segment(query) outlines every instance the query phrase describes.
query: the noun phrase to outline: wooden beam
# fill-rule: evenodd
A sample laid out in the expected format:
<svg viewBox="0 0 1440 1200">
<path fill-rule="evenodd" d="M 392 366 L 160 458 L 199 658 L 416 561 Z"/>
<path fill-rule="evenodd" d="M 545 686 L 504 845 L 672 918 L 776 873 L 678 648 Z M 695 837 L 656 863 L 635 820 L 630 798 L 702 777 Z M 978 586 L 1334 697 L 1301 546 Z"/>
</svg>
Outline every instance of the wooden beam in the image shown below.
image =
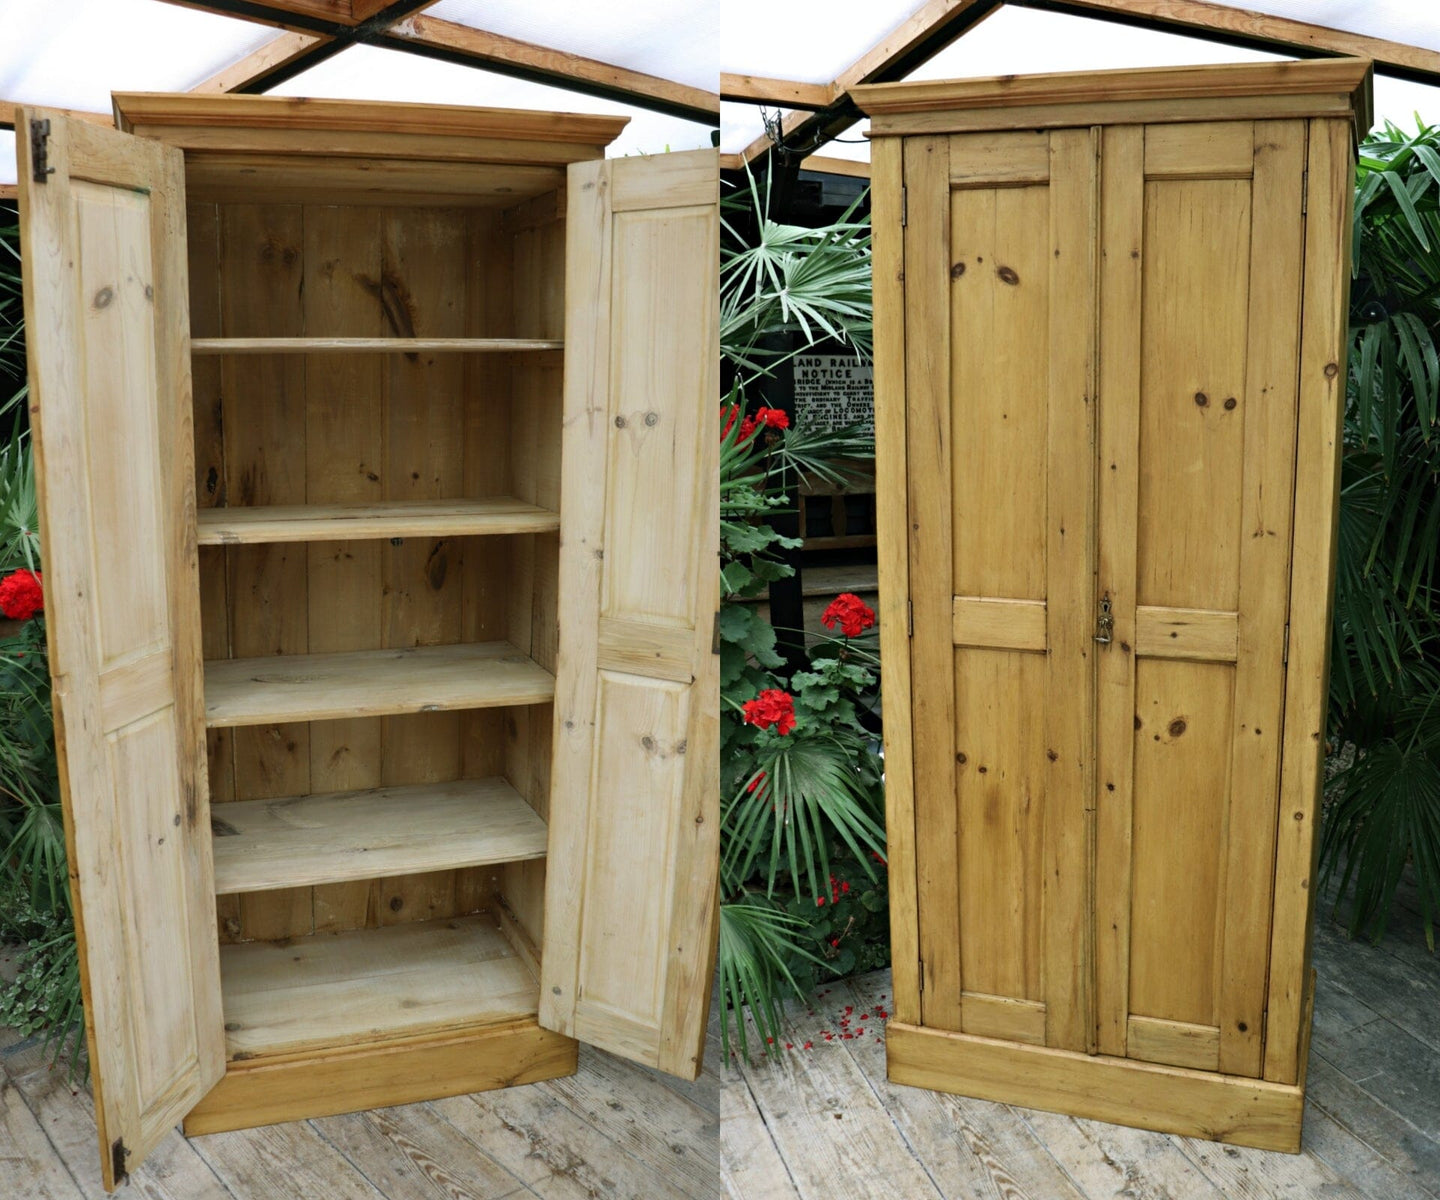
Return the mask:
<svg viewBox="0 0 1440 1200">
<path fill-rule="evenodd" d="M 746 75 L 722 73 L 720 77 L 720 100 L 758 104 L 788 105 L 795 108 L 816 110 L 825 108 L 834 98 L 833 85 L 819 84 Z"/>
<path fill-rule="evenodd" d="M 871 178 L 871 166 L 869 162 L 816 154 L 805 157 L 800 164 L 801 169 L 815 172 L 832 174 L 864 179 Z"/>
<path fill-rule="evenodd" d="M 376 43 L 467 65 L 482 65 L 487 69 L 568 89 L 620 100 L 638 106 L 711 124 L 719 123 L 719 94 L 636 71 L 432 17 L 419 14 L 392 27 Z"/>
<path fill-rule="evenodd" d="M 329 44 L 332 39 L 308 34 L 284 31 L 252 53 L 191 88 L 191 93 L 212 94 L 246 91 L 264 87 L 282 70 L 289 67 L 316 47 Z"/>
<path fill-rule="evenodd" d="M 928 0 L 836 78 L 834 90 L 837 99 L 854 84 L 885 81 L 902 78 L 962 34 L 981 22 L 1000 7 L 998 0 Z"/>
<path fill-rule="evenodd" d="M 1007 0 L 1019 6 L 1201 36 L 1210 40 L 1266 51 L 1307 56 L 1349 56 L 1373 59 L 1377 73 L 1440 86 L 1440 52 L 1205 0 Z"/>
<path fill-rule="evenodd" d="M 287 31 L 318 34 L 332 34 L 356 24 L 351 8 L 351 0 L 162 0 L 166 3 L 273 26 Z"/>
<path fill-rule="evenodd" d="M 999 8 L 1002 0 L 927 0 L 839 76 L 832 86 L 832 103 L 817 112 L 789 111 L 782 117 L 782 138 L 808 149 L 814 149 L 856 123 L 861 116 L 848 97 L 848 88 L 857 84 L 901 79 Z M 762 135 L 750 144 L 740 155 L 748 164 L 772 146 L 767 135 Z"/>
<path fill-rule="evenodd" d="M 12 183 L 0 183 L 0 200 L 16 199 L 18 192 L 18 184 Z M 4 628 L 12 624 L 17 626 L 22 623 L 16 622 L 12 623 L 0 621 L 0 636 L 9 636 L 15 631 Z"/>
<path fill-rule="evenodd" d="M 42 107 L 74 119 L 107 126 L 113 126 L 113 119 L 111 113 L 58 108 L 28 101 L 19 101 L 0 99 L 0 128 L 11 129 L 15 127 L 15 110 L 22 105 L 29 107 Z"/>
</svg>

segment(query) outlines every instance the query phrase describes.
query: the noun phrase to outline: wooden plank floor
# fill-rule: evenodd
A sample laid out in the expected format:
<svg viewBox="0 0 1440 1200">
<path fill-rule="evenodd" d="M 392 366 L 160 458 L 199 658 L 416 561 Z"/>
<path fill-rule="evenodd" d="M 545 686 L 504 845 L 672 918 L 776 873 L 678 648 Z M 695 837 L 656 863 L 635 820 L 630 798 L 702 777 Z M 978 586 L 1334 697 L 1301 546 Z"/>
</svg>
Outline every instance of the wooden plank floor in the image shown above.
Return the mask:
<svg viewBox="0 0 1440 1200">
<path fill-rule="evenodd" d="M 186 1139 L 177 1130 L 133 1173 L 128 1189 L 116 1194 L 155 1200 L 620 1200 L 717 1200 L 722 1195 L 718 1166 L 719 1044 L 707 1051 L 707 1070 L 696 1083 L 684 1083 L 583 1046 L 578 1074 L 566 1079 L 407 1106 Z M 0 1029 L 0 1196 L 7 1200 L 97 1200 L 103 1196 L 91 1096 L 45 1064 L 36 1041 L 18 1041 Z"/>
<path fill-rule="evenodd" d="M 732 1200 L 1169 1200 L 1440 1200 L 1440 960 L 1428 952 L 1414 911 L 1400 911 L 1382 945 L 1350 940 L 1327 915 L 1317 916 L 1315 959 L 1318 977 L 1302 1154 L 1295 1156 L 1238 1148 L 890 1085 L 885 1076 L 884 1015 L 890 995 L 890 973 L 885 970 L 823 987 L 808 1003 L 788 1005 L 788 1048 L 774 1063 L 731 1063 L 721 1078 L 721 1162 L 725 1189 Z"/>
</svg>

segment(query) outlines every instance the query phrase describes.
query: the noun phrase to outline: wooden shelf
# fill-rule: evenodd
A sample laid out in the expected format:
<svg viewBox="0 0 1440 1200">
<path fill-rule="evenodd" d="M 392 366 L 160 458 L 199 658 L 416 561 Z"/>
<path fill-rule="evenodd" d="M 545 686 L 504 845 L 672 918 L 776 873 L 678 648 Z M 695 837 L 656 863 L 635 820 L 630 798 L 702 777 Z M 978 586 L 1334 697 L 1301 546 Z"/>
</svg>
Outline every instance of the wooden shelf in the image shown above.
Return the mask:
<svg viewBox="0 0 1440 1200">
<path fill-rule="evenodd" d="M 212 545 L 423 536 L 437 537 L 534 533 L 559 530 L 559 514 L 510 497 L 402 502 L 367 505 L 339 505 L 271 506 L 200 509 L 199 515 L 199 545 Z"/>
<path fill-rule="evenodd" d="M 314 1047 L 338 1047 L 392 1039 L 417 1033 L 507 1022 L 536 1016 L 539 983 L 487 914 L 333 934 L 323 933 L 277 942 L 244 943 L 220 947 L 222 996 L 227 1057 L 279 1054 Z"/>
<path fill-rule="evenodd" d="M 543 858 L 547 848 L 547 826 L 505 779 L 494 778 L 217 804 L 211 810 L 217 895 L 322 884 Z"/>
<path fill-rule="evenodd" d="M 544 703 L 554 698 L 554 677 L 507 641 L 324 654 L 217 660 L 205 663 L 206 721 L 211 727 L 247 725 Z"/>
<path fill-rule="evenodd" d="M 319 337 L 259 337 L 255 338 L 198 338 L 191 341 L 192 353 L 198 355 L 219 355 L 351 352 L 408 353 L 427 351 L 486 353 L 562 350 L 563 340 L 508 338 L 384 338 L 362 337 L 349 338 Z"/>
</svg>

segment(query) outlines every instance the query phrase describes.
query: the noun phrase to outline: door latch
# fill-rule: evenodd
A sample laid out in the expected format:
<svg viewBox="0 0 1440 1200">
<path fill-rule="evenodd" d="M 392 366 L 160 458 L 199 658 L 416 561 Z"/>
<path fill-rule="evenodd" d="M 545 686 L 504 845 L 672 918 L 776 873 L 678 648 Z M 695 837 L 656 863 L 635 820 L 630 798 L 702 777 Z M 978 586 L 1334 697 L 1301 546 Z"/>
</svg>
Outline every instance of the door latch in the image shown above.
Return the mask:
<svg viewBox="0 0 1440 1200">
<path fill-rule="evenodd" d="M 30 140 L 33 178 L 36 182 L 47 183 L 47 176 L 55 172 L 55 167 L 48 165 L 48 141 L 51 130 L 51 121 L 47 119 L 31 119 L 30 124 Z"/>
<path fill-rule="evenodd" d="M 1110 600 L 1107 593 L 1100 599 L 1094 642 L 1101 644 L 1108 644 L 1112 642 L 1113 626 L 1113 619 Z"/>
</svg>

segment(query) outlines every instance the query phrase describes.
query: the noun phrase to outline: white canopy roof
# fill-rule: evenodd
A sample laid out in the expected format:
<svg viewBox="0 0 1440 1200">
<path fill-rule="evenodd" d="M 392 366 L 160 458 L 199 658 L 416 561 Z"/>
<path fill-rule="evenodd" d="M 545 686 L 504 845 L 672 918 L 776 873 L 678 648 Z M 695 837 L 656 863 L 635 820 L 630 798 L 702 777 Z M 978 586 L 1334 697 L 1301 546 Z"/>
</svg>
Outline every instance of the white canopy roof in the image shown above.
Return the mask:
<svg viewBox="0 0 1440 1200">
<path fill-rule="evenodd" d="M 62 108 L 109 112 L 111 91 L 186 91 L 286 34 L 272 26 L 156 0 L 0 0 L 0 101 L 38 103 Z M 715 92 L 719 73 L 719 0 L 684 0 L 683 15 L 671 0 L 626 0 L 622 6 L 593 4 L 590 0 L 441 0 L 424 9 L 425 15 Z M 712 146 L 712 126 L 620 101 L 374 45 L 353 45 L 267 91 L 282 95 L 463 104 L 628 115 L 632 121 L 609 152 L 620 156 Z M 15 181 L 14 134 L 0 129 L 0 185 Z"/>
<path fill-rule="evenodd" d="M 1264 53 L 1179 34 L 1006 4 L 906 76 L 910 79 L 942 79 L 1005 74 L 1271 60 L 1294 55 Z M 918 6 L 915 0 L 827 0 L 823 3 L 774 4 L 772 0 L 730 0 L 724 11 L 722 68 L 728 73 L 831 83 Z M 1434 0 L 1247 0 L 1227 5 L 1440 51 L 1440 4 Z M 1440 88 L 1376 75 L 1375 110 L 1377 125 L 1389 120 L 1412 129 L 1416 110 L 1428 122 L 1440 122 Z M 740 153 L 764 131 L 759 108 L 748 103 L 722 103 L 722 153 Z M 827 156 L 869 160 L 863 120 L 816 151 Z"/>
<path fill-rule="evenodd" d="M 531 56 L 524 66 L 552 83 L 514 76 L 475 62 L 475 55 L 449 55 L 447 62 L 398 49 L 404 39 L 362 38 L 262 89 L 283 95 L 400 100 L 627 114 L 633 121 L 610 152 L 619 155 L 711 146 L 712 128 L 690 104 L 713 107 L 720 72 L 829 85 L 915 12 L 932 18 L 958 6 L 935 0 L 763 0 L 632 0 L 606 6 L 589 0 L 435 0 L 404 5 L 390 0 L 390 11 L 523 43 Z M 220 72 L 298 41 L 296 33 L 205 9 L 207 0 L 0 0 L 0 106 L 23 101 L 106 113 L 112 90 L 181 91 L 198 87 Z M 1006 4 L 910 72 L 909 79 L 1258 60 L 1282 56 L 1175 33 Z M 1433 0 L 1246 0 L 1242 8 L 1440 52 L 1440 4 Z M 1384 77 L 1376 80 L 1376 118 L 1410 126 L 1414 115 L 1440 122 L 1440 88 Z M 739 153 L 763 132 L 760 107 L 747 103 L 721 104 L 722 151 Z M 380 0 L 267 0 L 303 15 L 276 19 L 307 36 L 318 32 L 313 13 L 327 9 L 374 13 L 386 7 Z M 861 122 L 821 148 L 826 155 L 868 159 Z M 0 186 L 15 181 L 13 133 L 0 129 Z M 562 79 L 572 55 L 588 61 L 588 82 Z M 630 83 L 654 76 L 651 103 L 626 96 Z M 672 84 L 680 101 L 652 103 Z M 502 40 L 498 57 L 511 62 Z"/>
</svg>

